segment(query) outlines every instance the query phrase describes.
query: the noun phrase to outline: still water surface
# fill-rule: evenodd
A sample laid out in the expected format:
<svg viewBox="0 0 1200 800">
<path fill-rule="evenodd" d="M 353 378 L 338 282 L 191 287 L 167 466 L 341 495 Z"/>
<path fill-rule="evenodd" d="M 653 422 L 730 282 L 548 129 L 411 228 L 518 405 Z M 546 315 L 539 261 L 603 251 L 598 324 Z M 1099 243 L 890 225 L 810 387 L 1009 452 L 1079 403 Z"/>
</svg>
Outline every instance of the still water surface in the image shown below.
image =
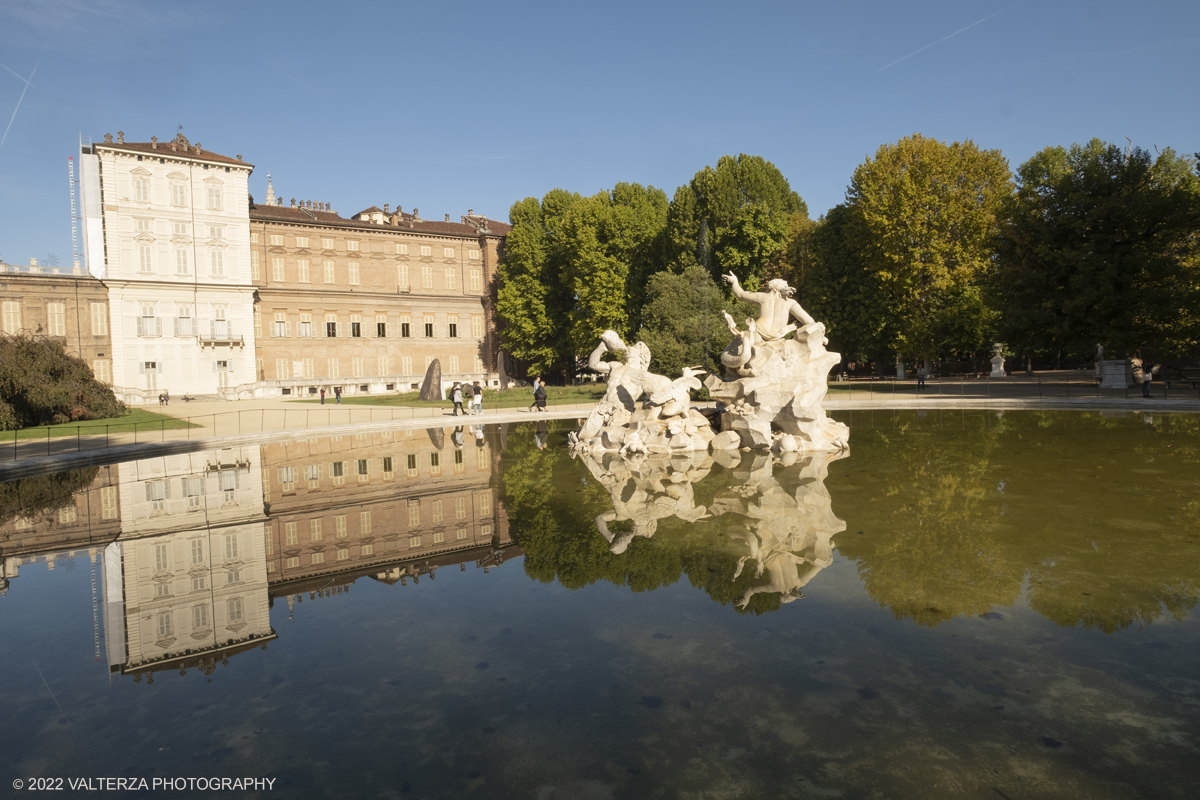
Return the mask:
<svg viewBox="0 0 1200 800">
<path fill-rule="evenodd" d="M 1194 612 L 1200 588 L 1200 417 L 1064 412 L 877 411 L 835 415 L 852 426 L 851 454 L 793 459 L 755 455 L 571 459 L 565 448 L 566 423 L 322 438 L 129 462 L 1 486 L 0 692 L 8 723 L 0 728 L 0 777 L 272 777 L 271 797 L 743 797 L 1190 798 L 1200 785 L 1200 634 Z"/>
</svg>

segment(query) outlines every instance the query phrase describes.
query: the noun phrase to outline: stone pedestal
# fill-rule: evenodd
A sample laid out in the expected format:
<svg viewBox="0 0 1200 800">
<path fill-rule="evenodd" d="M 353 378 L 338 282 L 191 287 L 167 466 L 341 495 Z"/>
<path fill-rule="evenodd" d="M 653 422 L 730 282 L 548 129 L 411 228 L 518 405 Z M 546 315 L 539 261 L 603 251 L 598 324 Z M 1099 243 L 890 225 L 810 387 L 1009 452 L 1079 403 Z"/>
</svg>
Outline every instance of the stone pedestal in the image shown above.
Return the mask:
<svg viewBox="0 0 1200 800">
<path fill-rule="evenodd" d="M 1002 378 L 1007 376 L 1005 368 L 1005 359 L 1001 356 L 996 356 L 991 360 L 992 368 L 989 377 L 994 378 Z"/>
<path fill-rule="evenodd" d="M 1130 359 L 1121 359 L 1117 360 L 1105 360 L 1097 363 L 1102 373 L 1100 389 L 1123 389 L 1134 386 L 1132 366 Z"/>
</svg>

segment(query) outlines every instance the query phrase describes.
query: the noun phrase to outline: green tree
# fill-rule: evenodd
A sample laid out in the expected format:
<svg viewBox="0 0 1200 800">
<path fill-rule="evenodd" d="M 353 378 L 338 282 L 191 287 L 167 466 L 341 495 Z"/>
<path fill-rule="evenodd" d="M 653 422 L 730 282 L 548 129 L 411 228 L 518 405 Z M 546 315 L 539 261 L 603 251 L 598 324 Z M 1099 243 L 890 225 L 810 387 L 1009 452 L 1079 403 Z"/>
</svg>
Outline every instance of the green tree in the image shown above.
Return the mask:
<svg viewBox="0 0 1200 800">
<path fill-rule="evenodd" d="M 854 211 L 845 218 L 847 243 L 866 269 L 856 275 L 866 281 L 855 293 L 882 297 L 885 313 L 897 326 L 896 351 L 929 358 L 940 353 L 974 351 L 983 344 L 990 317 L 977 289 L 991 258 L 999 204 L 1013 189 L 1007 163 L 998 150 L 981 150 L 971 141 L 947 144 L 916 134 L 884 146 L 857 168 L 847 192 L 847 203 Z"/>
<path fill-rule="evenodd" d="M 668 262 L 673 270 L 680 271 L 694 263 L 706 266 L 716 280 L 723 271 L 735 270 L 746 289 L 756 290 L 765 272 L 787 243 L 788 215 L 807 216 L 807 206 L 775 166 L 761 157 L 742 154 L 737 157 L 722 156 L 714 168 L 709 166 L 697 173 L 686 187 L 680 187 L 674 196 L 669 214 Z"/>
<path fill-rule="evenodd" d="M 1200 184 L 1191 159 L 1180 157 L 1168 148 L 1156 158 L 1138 148 L 1124 154 L 1120 147 L 1093 138 L 1088 144 L 1045 148 L 1019 167 L 1017 193 L 1006 203 L 996 245 L 997 259 L 989 284 L 990 299 L 1001 311 L 1001 327 L 1006 340 L 1026 350 L 1089 354 L 1098 342 L 1114 353 L 1129 352 L 1148 344 L 1175 354 L 1195 353 L 1200 339 L 1200 265 L 1197 236 L 1200 225 Z"/>
<path fill-rule="evenodd" d="M 732 337 L 721 313 L 731 305 L 706 269 L 697 263 L 686 267 L 681 274 L 665 271 L 652 275 L 647 286 L 647 300 L 643 313 L 643 325 L 638 337 L 648 345 L 653 355 L 653 371 L 672 377 L 681 374 L 683 366 L 701 366 L 711 374 L 720 374 L 724 371 L 719 362 L 720 355 Z"/>
<path fill-rule="evenodd" d="M 68 354 L 61 339 L 22 334 L 0 337 L 0 429 L 7 430 L 34 426 L 123 416 L 127 409 L 115 396 L 109 386 L 95 379 L 91 369 L 82 359 Z"/>
</svg>

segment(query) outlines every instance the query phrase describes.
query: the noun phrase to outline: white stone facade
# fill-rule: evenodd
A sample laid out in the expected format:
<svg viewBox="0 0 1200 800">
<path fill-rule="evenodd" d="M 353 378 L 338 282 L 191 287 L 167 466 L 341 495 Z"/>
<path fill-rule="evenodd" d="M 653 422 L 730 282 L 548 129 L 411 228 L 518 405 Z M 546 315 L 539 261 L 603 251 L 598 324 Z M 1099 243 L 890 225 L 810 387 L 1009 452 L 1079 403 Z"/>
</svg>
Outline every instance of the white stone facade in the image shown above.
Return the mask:
<svg viewBox="0 0 1200 800">
<path fill-rule="evenodd" d="M 101 198 L 97 205 L 85 181 L 84 209 L 100 207 L 103 249 L 88 243 L 89 271 L 108 285 L 112 346 L 112 382 L 119 397 L 131 404 L 153 403 L 164 390 L 175 396 L 217 396 L 224 388 L 254 381 L 254 287 L 251 282 L 248 179 L 253 167 L 239 160 L 204 151 L 181 135 L 171 142 L 125 143 L 122 136 L 83 149 L 84 174 L 96 172 Z M 84 219 L 88 231 L 95 227 L 95 219 Z"/>
</svg>

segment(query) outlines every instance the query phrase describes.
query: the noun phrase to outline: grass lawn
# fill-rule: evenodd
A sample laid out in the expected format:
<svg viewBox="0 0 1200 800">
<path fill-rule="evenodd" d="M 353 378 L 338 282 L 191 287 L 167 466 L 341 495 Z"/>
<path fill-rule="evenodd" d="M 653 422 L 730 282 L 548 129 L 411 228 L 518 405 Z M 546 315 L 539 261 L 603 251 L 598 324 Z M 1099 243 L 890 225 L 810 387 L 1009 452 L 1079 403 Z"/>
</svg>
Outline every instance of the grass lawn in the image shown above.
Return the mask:
<svg viewBox="0 0 1200 800">
<path fill-rule="evenodd" d="M 599 383 L 563 387 L 553 386 L 547 387 L 547 406 L 583 403 L 593 403 L 602 398 L 607 388 L 606 384 Z M 420 401 L 418 392 L 405 392 L 400 394 L 342 398 L 342 405 L 389 406 L 398 407 L 438 407 L 445 408 L 451 405 L 450 400 L 434 401 Z M 483 409 L 510 408 L 526 408 L 532 403 L 532 390 L 528 387 L 505 390 L 484 390 Z M 325 403 L 330 404 L 337 402 L 334 397 L 327 395 Z M 320 399 L 304 399 L 301 403 L 319 403 Z M 470 400 L 464 393 L 464 405 Z"/>
<path fill-rule="evenodd" d="M 16 432 L 17 439 L 45 439 L 49 430 L 49 439 L 68 436 L 105 434 L 106 430 L 110 433 L 135 432 L 150 431 L 181 429 L 201 426 L 182 420 L 134 407 L 126 416 L 106 419 L 22 429 Z M 0 441 L 11 438 L 11 432 L 0 432 Z"/>
</svg>

